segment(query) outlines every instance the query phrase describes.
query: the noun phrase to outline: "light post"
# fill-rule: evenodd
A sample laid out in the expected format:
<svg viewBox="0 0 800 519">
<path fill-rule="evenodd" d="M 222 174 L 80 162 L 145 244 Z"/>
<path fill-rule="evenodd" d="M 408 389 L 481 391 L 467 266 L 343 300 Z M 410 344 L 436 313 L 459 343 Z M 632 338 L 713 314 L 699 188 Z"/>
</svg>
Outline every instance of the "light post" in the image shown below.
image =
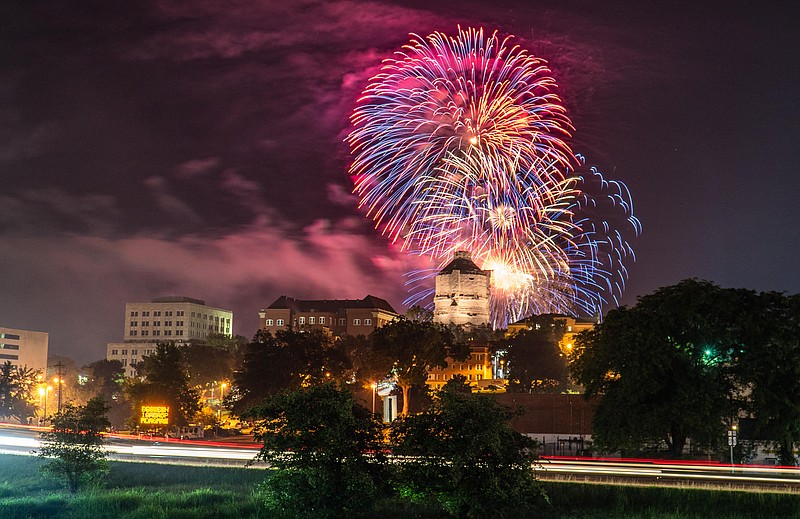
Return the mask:
<svg viewBox="0 0 800 519">
<path fill-rule="evenodd" d="M 44 403 L 44 408 L 43 415 L 45 419 L 45 423 L 46 422 L 47 416 L 47 394 L 53 389 L 49 384 L 46 388 L 40 387 L 39 390 L 39 394 L 44 396 L 43 397 Z"/>
<path fill-rule="evenodd" d="M 221 420 L 222 403 L 224 395 L 224 390 L 227 386 L 227 384 L 223 382 L 220 386 L 220 395 L 218 407 L 218 420 Z"/>
<path fill-rule="evenodd" d="M 734 473 L 734 448 L 737 444 L 737 426 L 733 425 L 730 430 L 729 429 L 727 433 L 728 439 L 728 444 L 730 448 L 731 472 Z"/>
<path fill-rule="evenodd" d="M 373 416 L 375 414 L 376 396 L 377 387 L 377 383 L 373 383 L 371 384 L 372 392 L 372 412 Z"/>
<path fill-rule="evenodd" d="M 44 413 L 43 408 L 42 401 L 43 403 L 43 397 L 46 396 L 46 391 L 44 387 L 40 386 L 38 388 L 38 392 L 40 399 L 39 406 L 39 410 L 38 425 L 41 425 L 42 417 Z"/>
</svg>

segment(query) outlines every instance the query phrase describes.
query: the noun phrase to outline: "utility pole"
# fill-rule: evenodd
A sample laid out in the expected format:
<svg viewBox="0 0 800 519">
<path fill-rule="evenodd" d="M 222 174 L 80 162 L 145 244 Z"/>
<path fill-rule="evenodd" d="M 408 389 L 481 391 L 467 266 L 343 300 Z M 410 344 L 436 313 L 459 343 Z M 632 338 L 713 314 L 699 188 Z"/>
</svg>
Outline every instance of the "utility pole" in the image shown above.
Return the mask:
<svg viewBox="0 0 800 519">
<path fill-rule="evenodd" d="M 60 361 L 54 366 L 57 368 L 58 400 L 58 412 L 60 413 L 62 409 L 62 388 L 64 372 L 65 365 Z"/>
</svg>

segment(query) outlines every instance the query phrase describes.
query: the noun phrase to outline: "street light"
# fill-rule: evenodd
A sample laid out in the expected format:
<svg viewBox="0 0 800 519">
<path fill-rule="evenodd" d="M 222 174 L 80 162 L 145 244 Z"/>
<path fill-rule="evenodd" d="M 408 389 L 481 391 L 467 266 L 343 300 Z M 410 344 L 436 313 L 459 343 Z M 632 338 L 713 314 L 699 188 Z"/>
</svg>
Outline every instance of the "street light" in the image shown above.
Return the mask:
<svg viewBox="0 0 800 519">
<path fill-rule="evenodd" d="M 221 417 L 222 403 L 224 395 L 224 391 L 227 386 L 227 384 L 223 382 L 220 386 L 220 395 L 218 409 L 218 420 L 221 420 Z"/>
<path fill-rule="evenodd" d="M 38 392 L 40 399 L 39 406 L 39 410 L 38 425 L 41 425 L 41 423 L 43 412 L 43 404 L 42 406 L 43 397 L 46 396 L 46 391 L 44 387 L 40 386 L 38 388 Z"/>
<path fill-rule="evenodd" d="M 44 409 L 42 414 L 46 421 L 47 413 L 47 393 L 53 389 L 51 386 L 43 387 L 39 386 L 38 391 L 41 399 L 43 396 L 44 405 L 43 407 Z"/>
<path fill-rule="evenodd" d="M 728 443 L 730 448 L 731 468 L 731 472 L 734 473 L 734 448 L 737 444 L 737 426 L 733 424 L 731 428 L 728 432 Z"/>
<path fill-rule="evenodd" d="M 373 382 L 371 385 L 372 391 L 373 389 L 372 402 L 372 412 L 373 416 L 375 414 L 376 394 L 377 387 L 377 383 Z"/>
</svg>

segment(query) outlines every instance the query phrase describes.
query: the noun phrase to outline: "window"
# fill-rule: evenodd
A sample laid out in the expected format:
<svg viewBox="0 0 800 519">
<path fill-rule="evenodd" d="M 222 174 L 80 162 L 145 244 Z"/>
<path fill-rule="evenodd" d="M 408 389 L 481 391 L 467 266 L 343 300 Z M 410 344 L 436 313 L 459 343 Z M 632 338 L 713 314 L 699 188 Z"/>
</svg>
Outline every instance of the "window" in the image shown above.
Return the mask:
<svg viewBox="0 0 800 519">
<path fill-rule="evenodd" d="M 316 318 L 312 316 L 313 317 L 309 317 L 309 324 L 315 324 Z"/>
<path fill-rule="evenodd" d="M 185 333 L 184 332 L 182 329 L 177 329 L 179 330 L 176 330 L 175 334 L 181 336 Z"/>
<path fill-rule="evenodd" d="M 159 316 L 160 318 L 161 314 L 161 311 L 154 311 L 153 314 L 153 316 Z"/>
<path fill-rule="evenodd" d="M 299 323 L 300 325 L 304 325 L 305 323 L 305 317 L 301 316 L 300 318 L 299 316 Z"/>
<path fill-rule="evenodd" d="M 124 356 L 128 354 L 128 350 L 127 349 L 123 349 L 122 351 L 122 355 L 124 355 Z"/>
<path fill-rule="evenodd" d="M 149 326 L 149 321 L 142 321 L 142 326 Z"/>
<path fill-rule="evenodd" d="M 146 336 L 149 335 L 149 331 L 147 330 L 142 330 L 141 334 L 142 336 Z"/>
<path fill-rule="evenodd" d="M 180 310 L 176 311 L 176 316 L 184 316 L 184 311 Z"/>
<path fill-rule="evenodd" d="M 165 316 L 172 316 L 173 312 L 171 311 L 166 311 L 165 314 Z"/>
<path fill-rule="evenodd" d="M 131 355 L 134 356 L 138 355 L 138 350 L 131 350 Z"/>
<path fill-rule="evenodd" d="M 165 330 L 165 331 L 164 335 L 169 336 L 173 335 L 172 334 L 172 330 Z"/>
<path fill-rule="evenodd" d="M 131 321 L 130 324 L 131 327 L 137 326 L 137 321 Z"/>
<path fill-rule="evenodd" d="M 176 326 L 181 326 L 181 328 L 184 324 L 184 321 L 180 320 L 178 321 L 176 321 Z"/>
<path fill-rule="evenodd" d="M 265 326 L 273 326 L 273 319 L 266 319 L 265 324 Z"/>
<path fill-rule="evenodd" d="M 361 324 L 361 320 L 359 319 L 354 319 L 353 324 L 355 325 L 359 325 Z"/>
<path fill-rule="evenodd" d="M 111 354 L 112 355 L 118 355 L 118 351 L 120 350 L 117 349 L 112 349 Z"/>
<path fill-rule="evenodd" d="M 325 324 L 325 317 L 323 316 L 319 318 L 319 324 Z"/>
<path fill-rule="evenodd" d="M 149 317 L 149 311 L 143 311 L 142 314 L 143 317 Z"/>
<path fill-rule="evenodd" d="M 127 359 L 121 359 L 122 366 L 127 366 Z"/>
<path fill-rule="evenodd" d="M 365 325 L 370 325 L 372 324 L 372 320 L 370 319 L 365 319 L 364 322 Z"/>
<path fill-rule="evenodd" d="M 172 326 L 172 321 L 165 321 L 164 324 L 166 326 Z"/>
<path fill-rule="evenodd" d="M 130 314 L 131 317 L 133 317 L 137 316 L 137 313 L 139 312 L 131 311 Z"/>
<path fill-rule="evenodd" d="M 154 336 L 160 336 L 160 330 L 154 330 L 153 333 Z"/>
<path fill-rule="evenodd" d="M 156 326 L 160 326 L 161 324 L 161 322 L 159 321 L 154 321 L 153 325 Z"/>
<path fill-rule="evenodd" d="M 345 320 L 346 322 L 345 318 L 340 318 L 339 320 L 339 324 L 340 326 L 344 326 L 345 324 Z"/>
<path fill-rule="evenodd" d="M 131 336 L 136 336 L 137 334 L 137 330 L 131 330 L 130 333 Z"/>
<path fill-rule="evenodd" d="M 284 320 L 282 319 L 277 319 L 276 324 L 278 326 L 284 326 Z"/>
</svg>

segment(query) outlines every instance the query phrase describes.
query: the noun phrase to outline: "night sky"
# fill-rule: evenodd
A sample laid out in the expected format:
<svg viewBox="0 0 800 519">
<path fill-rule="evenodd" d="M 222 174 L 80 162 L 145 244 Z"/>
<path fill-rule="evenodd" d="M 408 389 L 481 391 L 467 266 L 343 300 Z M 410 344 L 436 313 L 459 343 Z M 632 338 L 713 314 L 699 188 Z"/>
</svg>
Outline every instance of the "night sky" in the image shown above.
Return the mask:
<svg viewBox="0 0 800 519">
<path fill-rule="evenodd" d="M 0 325 L 49 332 L 51 354 L 67 355 L 82 363 L 104 358 L 106 342 L 122 340 L 125 302 L 144 302 L 161 295 L 186 295 L 234 311 L 235 332 L 250 338 L 257 329 L 257 311 L 283 294 L 304 298 L 361 298 L 368 294 L 386 298 L 402 313 L 404 274 L 414 263 L 380 236 L 358 210 L 347 173 L 348 151 L 343 141 L 355 100 L 385 58 L 409 40 L 409 33 L 454 32 L 458 24 L 498 30 L 549 62 L 576 129 L 573 147 L 608 176 L 629 185 L 644 232 L 633 244 L 637 254 L 623 302 L 692 276 L 725 286 L 799 293 L 797 204 L 800 125 L 800 9 L 792 2 L 637 2 L 498 0 L 357 1 L 51 1 L 0 1 Z"/>
</svg>

